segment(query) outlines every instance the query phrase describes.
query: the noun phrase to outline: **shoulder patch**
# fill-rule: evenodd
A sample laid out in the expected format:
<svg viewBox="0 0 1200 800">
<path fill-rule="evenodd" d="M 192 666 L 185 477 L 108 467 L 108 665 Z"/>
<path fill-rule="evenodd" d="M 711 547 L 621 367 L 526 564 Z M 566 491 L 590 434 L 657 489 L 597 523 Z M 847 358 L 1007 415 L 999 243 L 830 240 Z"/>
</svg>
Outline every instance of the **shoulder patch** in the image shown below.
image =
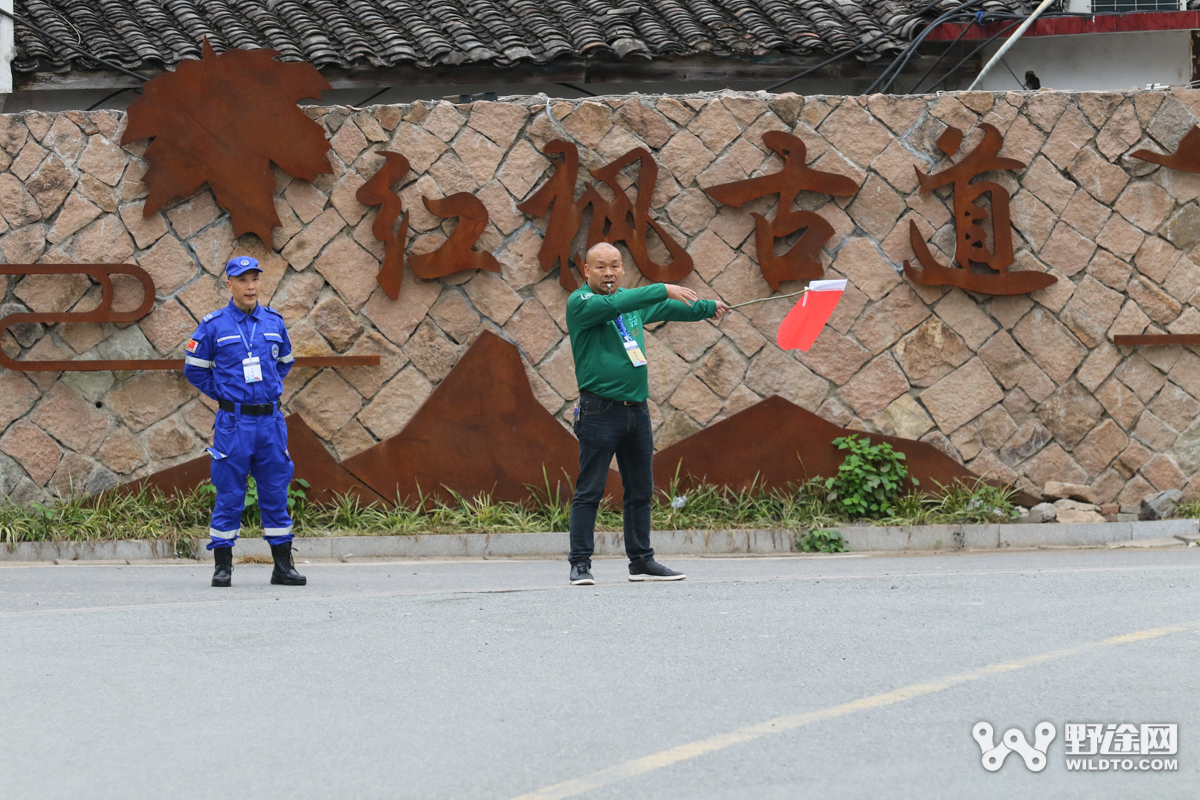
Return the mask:
<svg viewBox="0 0 1200 800">
<path fill-rule="evenodd" d="M 580 295 L 580 300 L 586 300 L 594 296 L 594 293 L 590 292 L 585 292 Z"/>
<path fill-rule="evenodd" d="M 194 353 L 198 347 L 198 343 L 195 338 L 191 338 L 193 339 L 189 339 L 186 345 L 186 351 L 190 353 Z"/>
<path fill-rule="evenodd" d="M 217 310 L 205 315 L 202 320 L 202 322 L 207 322 L 221 315 L 224 309 L 219 309 Z"/>
</svg>

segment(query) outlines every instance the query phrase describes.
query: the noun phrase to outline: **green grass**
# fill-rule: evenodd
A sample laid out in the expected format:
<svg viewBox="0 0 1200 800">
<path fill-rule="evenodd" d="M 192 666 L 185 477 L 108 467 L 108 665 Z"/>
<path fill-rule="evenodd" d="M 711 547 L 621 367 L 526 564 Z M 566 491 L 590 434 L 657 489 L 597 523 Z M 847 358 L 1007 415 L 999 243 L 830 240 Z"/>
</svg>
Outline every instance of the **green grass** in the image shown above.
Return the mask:
<svg viewBox="0 0 1200 800">
<path fill-rule="evenodd" d="M 544 488 L 530 487 L 530 498 L 523 502 L 498 501 L 488 496 L 467 498 L 451 492 L 449 499 L 421 496 L 416 502 L 389 508 L 362 505 L 352 495 L 340 496 L 332 506 L 321 507 L 305 502 L 303 487 L 293 488 L 291 500 L 296 532 L 299 536 L 440 534 L 445 533 L 567 531 L 569 520 L 569 488 L 550 487 L 548 479 Z M 17 542 L 155 539 L 170 541 L 175 552 L 189 552 L 194 539 L 205 538 L 215 490 L 206 483 L 189 494 L 167 499 L 160 491 L 144 489 L 132 494 L 109 493 L 98 497 L 66 499 L 54 506 L 35 505 L 24 507 L 6 501 L 0 502 L 0 540 L 11 549 Z M 768 489 L 757 482 L 742 490 L 700 484 L 684 492 L 677 481 L 653 498 L 652 529 L 661 530 L 769 528 L 811 532 L 853 522 L 838 516 L 822 481 L 815 480 L 786 490 Z M 1015 515 L 1013 493 L 982 484 L 941 487 L 931 497 L 913 493 L 899 499 L 892 516 L 868 524 L 901 525 L 1010 521 Z M 621 509 L 606 502 L 600 508 L 596 528 L 602 531 L 622 530 Z M 245 536 L 260 535 L 253 486 L 243 521 Z"/>
<path fill-rule="evenodd" d="M 1200 518 L 1200 501 L 1190 501 L 1177 504 L 1171 514 L 1171 518 L 1176 519 L 1195 519 Z"/>
<path fill-rule="evenodd" d="M 1014 522 L 1017 515 L 1015 498 L 1016 490 L 999 488 L 990 485 L 978 479 L 974 484 L 952 483 L 949 487 L 938 485 L 936 491 L 926 495 L 913 492 L 899 499 L 892 515 L 881 520 L 879 524 L 907 526 L 935 524 L 976 524 Z"/>
</svg>

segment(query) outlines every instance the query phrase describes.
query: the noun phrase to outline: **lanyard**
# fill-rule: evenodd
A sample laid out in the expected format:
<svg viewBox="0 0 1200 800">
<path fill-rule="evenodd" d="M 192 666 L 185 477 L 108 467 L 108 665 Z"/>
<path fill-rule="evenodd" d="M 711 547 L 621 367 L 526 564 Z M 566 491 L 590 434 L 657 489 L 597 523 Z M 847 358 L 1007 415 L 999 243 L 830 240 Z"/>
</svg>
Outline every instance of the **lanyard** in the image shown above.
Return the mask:
<svg viewBox="0 0 1200 800">
<path fill-rule="evenodd" d="M 619 315 L 615 320 L 615 323 L 621 337 L 625 342 L 633 341 L 633 338 L 626 327 L 623 320 L 623 315 Z"/>
<path fill-rule="evenodd" d="M 247 358 L 252 357 L 252 349 L 250 344 L 242 332 L 240 322 L 235 322 L 235 326 L 238 332 L 238 334 L 247 350 Z M 256 332 L 257 326 L 257 320 L 256 320 L 250 331 L 250 341 L 252 341 Z"/>
</svg>

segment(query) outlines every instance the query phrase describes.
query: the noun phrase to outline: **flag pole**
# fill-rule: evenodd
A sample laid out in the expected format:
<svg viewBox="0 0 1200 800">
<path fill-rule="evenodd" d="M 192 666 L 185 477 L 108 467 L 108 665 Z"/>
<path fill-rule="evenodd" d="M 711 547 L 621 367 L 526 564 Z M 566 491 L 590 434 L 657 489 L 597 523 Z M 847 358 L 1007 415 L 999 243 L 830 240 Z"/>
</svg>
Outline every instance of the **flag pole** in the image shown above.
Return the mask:
<svg viewBox="0 0 1200 800">
<path fill-rule="evenodd" d="M 771 296 L 745 302 L 730 306 L 730 310 L 735 309 L 752 304 L 778 299 L 793 297 L 807 293 L 811 289 L 807 288 L 806 289 L 789 294 Z"/>
</svg>

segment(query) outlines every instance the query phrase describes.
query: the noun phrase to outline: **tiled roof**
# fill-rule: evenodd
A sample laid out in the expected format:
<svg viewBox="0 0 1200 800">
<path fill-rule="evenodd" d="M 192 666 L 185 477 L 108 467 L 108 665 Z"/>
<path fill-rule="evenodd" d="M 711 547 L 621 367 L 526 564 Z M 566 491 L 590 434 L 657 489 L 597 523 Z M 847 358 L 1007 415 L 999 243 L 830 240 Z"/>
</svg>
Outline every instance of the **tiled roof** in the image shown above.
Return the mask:
<svg viewBox="0 0 1200 800">
<path fill-rule="evenodd" d="M 820 54 L 844 51 L 904 20 L 903 28 L 857 54 L 866 60 L 899 48 L 940 11 L 956 6 L 959 0 L 945 0 L 938 8 L 919 17 L 913 15 L 928 0 L 16 0 L 14 13 L 107 60 L 128 68 L 155 69 L 200 56 L 200 42 L 207 35 L 215 49 L 272 47 L 286 60 L 307 60 L 319 68 L 430 66 L 473 64 L 507 66 L 522 62 L 542 63 L 593 56 L 644 58 L 697 55 L 754 56 L 773 54 Z M 15 72 L 95 69 L 97 65 L 17 24 Z M 1020 10 L 1020 0 L 988 0 L 986 10 Z"/>
</svg>

